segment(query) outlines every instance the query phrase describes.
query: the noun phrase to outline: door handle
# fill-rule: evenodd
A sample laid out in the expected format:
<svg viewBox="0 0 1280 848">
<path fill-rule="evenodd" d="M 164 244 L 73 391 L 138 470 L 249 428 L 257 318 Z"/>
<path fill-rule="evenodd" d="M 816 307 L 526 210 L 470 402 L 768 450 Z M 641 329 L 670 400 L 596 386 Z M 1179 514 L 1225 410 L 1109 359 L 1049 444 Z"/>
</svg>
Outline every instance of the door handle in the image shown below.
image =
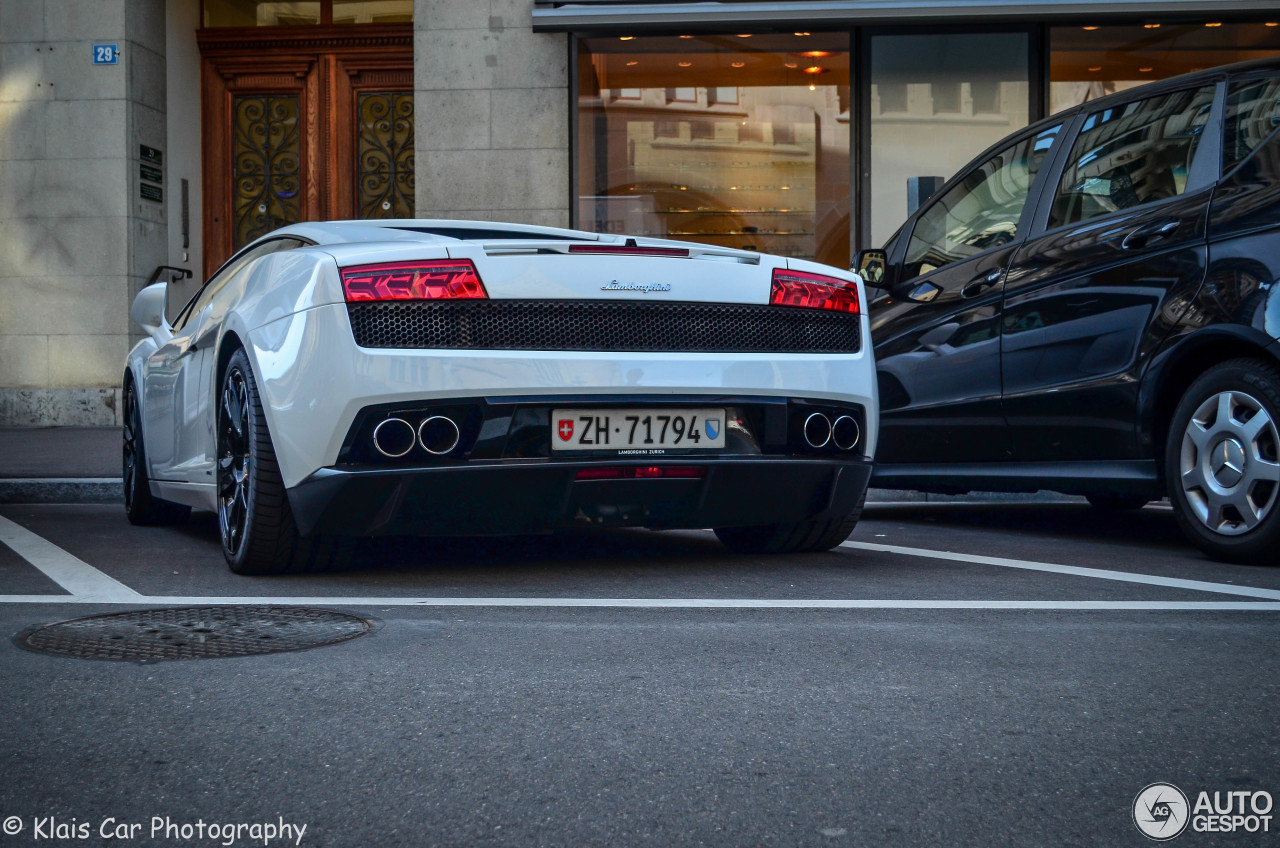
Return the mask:
<svg viewBox="0 0 1280 848">
<path fill-rule="evenodd" d="M 977 277 L 972 280 L 961 289 L 961 296 L 964 298 L 971 298 L 979 294 L 985 289 L 997 284 L 1002 278 L 1004 273 L 1004 269 L 995 269 L 984 275 Z"/>
<path fill-rule="evenodd" d="M 1152 243 L 1168 237 L 1180 228 L 1181 221 L 1167 219 L 1138 227 L 1127 234 L 1121 244 L 1122 249 L 1129 250 L 1141 249 Z"/>
</svg>

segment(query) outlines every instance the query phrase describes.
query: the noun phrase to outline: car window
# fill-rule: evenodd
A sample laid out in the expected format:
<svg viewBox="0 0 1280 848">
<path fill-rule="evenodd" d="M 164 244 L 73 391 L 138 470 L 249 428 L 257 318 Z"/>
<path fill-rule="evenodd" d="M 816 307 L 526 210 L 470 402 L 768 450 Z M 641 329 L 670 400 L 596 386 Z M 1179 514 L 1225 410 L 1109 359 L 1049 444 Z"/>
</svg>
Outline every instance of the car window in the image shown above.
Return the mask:
<svg viewBox="0 0 1280 848">
<path fill-rule="evenodd" d="M 1088 116 L 1073 147 L 1050 212 L 1049 228 L 1060 226 L 1182 194 L 1186 188 L 1188 173 L 1213 104 L 1214 86 L 1209 86 L 1164 94 L 1103 109 Z"/>
<path fill-rule="evenodd" d="M 1257 148 L 1280 127 L 1280 79 L 1271 78 L 1232 82 L 1228 89 L 1224 125 L 1223 172 L 1232 168 Z"/>
<path fill-rule="evenodd" d="M 917 218 L 907 249 L 903 279 L 909 279 L 1013 241 L 1018 236 L 1017 229 L 1032 183 L 1060 130 L 1059 125 L 1016 142 L 975 167 Z"/>
<path fill-rule="evenodd" d="M 301 239 L 287 238 L 273 239 L 251 247 L 234 257 L 221 267 L 189 301 L 175 319 L 172 326 L 175 332 L 181 330 L 192 317 L 200 312 L 235 274 L 253 260 L 271 253 L 294 249 L 309 244 Z"/>
</svg>

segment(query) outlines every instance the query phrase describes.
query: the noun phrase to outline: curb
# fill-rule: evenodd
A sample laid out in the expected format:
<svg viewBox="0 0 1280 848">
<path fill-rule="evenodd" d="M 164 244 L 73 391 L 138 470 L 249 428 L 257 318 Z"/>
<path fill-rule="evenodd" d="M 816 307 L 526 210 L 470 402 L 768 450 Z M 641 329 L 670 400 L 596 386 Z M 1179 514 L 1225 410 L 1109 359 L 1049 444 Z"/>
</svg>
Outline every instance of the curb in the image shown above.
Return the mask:
<svg viewBox="0 0 1280 848">
<path fill-rule="evenodd" d="M 118 478 L 0 478 L 0 504 L 105 504 L 123 502 L 122 480 Z M 867 505 L 886 504 L 918 505 L 940 503 L 987 504 L 1010 503 L 1085 503 L 1084 499 L 1046 491 L 1031 493 L 1007 493 L 973 492 L 963 495 L 943 495 L 904 490 L 872 489 L 867 490 Z"/>
</svg>

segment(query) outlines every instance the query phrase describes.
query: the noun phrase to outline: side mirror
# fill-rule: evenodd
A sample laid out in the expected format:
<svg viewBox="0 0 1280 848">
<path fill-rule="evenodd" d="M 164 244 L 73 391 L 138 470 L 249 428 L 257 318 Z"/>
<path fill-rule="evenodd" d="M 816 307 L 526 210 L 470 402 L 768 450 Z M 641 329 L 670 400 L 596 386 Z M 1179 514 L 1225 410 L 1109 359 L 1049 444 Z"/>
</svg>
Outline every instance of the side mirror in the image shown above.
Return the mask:
<svg viewBox="0 0 1280 848">
<path fill-rule="evenodd" d="M 865 249 L 858 252 L 855 258 L 854 269 L 862 278 L 867 285 L 883 289 L 887 262 L 886 251 L 879 249 Z"/>
<path fill-rule="evenodd" d="M 155 336 L 163 329 L 167 330 L 168 326 L 165 316 L 166 295 L 168 287 L 167 283 L 154 283 L 142 289 L 136 297 L 131 307 L 130 314 L 131 319 L 143 329 L 148 335 Z"/>
</svg>

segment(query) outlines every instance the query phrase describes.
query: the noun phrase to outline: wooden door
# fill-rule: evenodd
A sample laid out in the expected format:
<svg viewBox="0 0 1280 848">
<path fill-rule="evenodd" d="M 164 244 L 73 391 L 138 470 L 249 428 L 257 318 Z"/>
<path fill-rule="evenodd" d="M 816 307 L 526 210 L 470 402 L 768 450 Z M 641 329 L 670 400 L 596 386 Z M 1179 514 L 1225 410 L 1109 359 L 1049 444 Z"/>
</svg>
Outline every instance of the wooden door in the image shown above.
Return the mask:
<svg viewBox="0 0 1280 848">
<path fill-rule="evenodd" d="M 202 29 L 198 34 L 202 60 L 204 274 L 206 278 L 237 249 L 276 228 L 301 221 L 414 216 L 412 29 L 408 24 L 350 26 L 267 27 Z"/>
</svg>

